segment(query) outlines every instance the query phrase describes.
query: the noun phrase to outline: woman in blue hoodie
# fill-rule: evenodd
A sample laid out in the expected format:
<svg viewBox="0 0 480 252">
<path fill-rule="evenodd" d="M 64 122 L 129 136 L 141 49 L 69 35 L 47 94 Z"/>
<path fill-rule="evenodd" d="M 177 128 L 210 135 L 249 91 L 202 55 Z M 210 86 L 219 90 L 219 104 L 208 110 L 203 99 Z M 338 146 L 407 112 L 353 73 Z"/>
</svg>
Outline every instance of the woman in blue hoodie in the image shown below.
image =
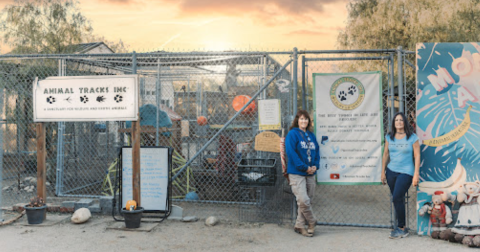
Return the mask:
<svg viewBox="0 0 480 252">
<path fill-rule="evenodd" d="M 294 231 L 304 236 L 312 238 L 317 221 L 312 210 L 312 199 L 314 195 L 316 183 L 315 178 L 315 174 L 320 164 L 320 152 L 318 143 L 312 129 L 312 121 L 307 111 L 299 109 L 293 122 L 285 142 L 287 158 L 288 158 L 287 169 L 288 176 L 292 190 L 297 200 L 298 210 L 297 219 L 294 227 Z M 309 226 L 305 230 L 305 225 Z"/>
</svg>

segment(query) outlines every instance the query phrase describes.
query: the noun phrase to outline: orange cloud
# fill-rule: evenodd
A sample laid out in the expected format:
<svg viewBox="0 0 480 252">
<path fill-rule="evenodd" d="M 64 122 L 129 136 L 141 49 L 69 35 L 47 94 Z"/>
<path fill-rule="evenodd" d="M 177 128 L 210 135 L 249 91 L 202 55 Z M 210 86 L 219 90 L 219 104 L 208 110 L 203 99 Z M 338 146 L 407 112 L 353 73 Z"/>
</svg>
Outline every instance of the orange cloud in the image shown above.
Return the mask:
<svg viewBox="0 0 480 252">
<path fill-rule="evenodd" d="M 305 35 L 314 36 L 325 35 L 329 34 L 328 32 L 324 32 L 309 30 L 295 30 L 297 31 L 293 31 L 286 34 L 284 34 L 288 36 L 291 35 Z"/>
<path fill-rule="evenodd" d="M 182 17 L 193 16 L 217 15 L 228 16 L 241 16 L 250 15 L 268 25 L 272 25 L 280 23 L 291 22 L 313 22 L 312 14 L 324 13 L 324 5 L 334 3 L 340 3 L 347 2 L 347 0 L 258 0 L 244 0 L 236 1 L 214 0 L 162 0 L 164 3 L 176 5 L 179 11 L 178 15 Z"/>
</svg>

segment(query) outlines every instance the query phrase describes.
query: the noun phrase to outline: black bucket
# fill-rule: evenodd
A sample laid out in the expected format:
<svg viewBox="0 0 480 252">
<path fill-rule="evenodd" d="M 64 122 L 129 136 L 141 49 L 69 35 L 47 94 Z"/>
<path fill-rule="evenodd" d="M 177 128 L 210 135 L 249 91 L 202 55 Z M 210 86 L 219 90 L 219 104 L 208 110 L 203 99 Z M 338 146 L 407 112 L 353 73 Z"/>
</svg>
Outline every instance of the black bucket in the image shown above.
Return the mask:
<svg viewBox="0 0 480 252">
<path fill-rule="evenodd" d="M 28 207 L 26 206 L 24 207 L 26 211 L 27 218 L 28 224 L 39 224 L 43 223 L 47 206 L 45 205 L 41 207 Z"/>
<path fill-rule="evenodd" d="M 126 227 L 127 228 L 139 228 L 142 216 L 144 209 L 145 208 L 139 207 L 135 210 L 128 211 L 124 208 L 123 207 L 121 211 L 123 215 Z"/>
</svg>

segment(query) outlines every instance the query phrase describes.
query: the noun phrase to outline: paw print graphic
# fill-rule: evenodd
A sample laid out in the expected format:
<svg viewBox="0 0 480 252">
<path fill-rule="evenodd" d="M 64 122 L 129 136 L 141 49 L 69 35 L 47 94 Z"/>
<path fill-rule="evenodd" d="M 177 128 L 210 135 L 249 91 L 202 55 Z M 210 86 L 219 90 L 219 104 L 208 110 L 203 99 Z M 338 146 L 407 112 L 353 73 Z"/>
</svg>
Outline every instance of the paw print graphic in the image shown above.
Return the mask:
<svg viewBox="0 0 480 252">
<path fill-rule="evenodd" d="M 357 90 L 356 91 L 356 86 L 352 85 L 352 86 L 348 88 L 348 94 L 353 95 Z"/>
<path fill-rule="evenodd" d="M 47 103 L 52 104 L 55 102 L 55 98 L 51 96 L 50 96 L 46 98 Z"/>
<path fill-rule="evenodd" d="M 122 96 L 117 94 L 114 98 L 114 99 L 117 103 L 122 102 L 122 98 L 124 98 Z"/>
<path fill-rule="evenodd" d="M 88 102 L 88 98 L 85 94 L 84 96 L 81 96 L 80 99 L 81 102 L 86 103 Z"/>
<path fill-rule="evenodd" d="M 347 99 L 347 97 L 346 99 L 347 95 L 344 91 L 340 91 L 338 97 L 340 100 L 341 101 L 343 101 Z"/>
</svg>

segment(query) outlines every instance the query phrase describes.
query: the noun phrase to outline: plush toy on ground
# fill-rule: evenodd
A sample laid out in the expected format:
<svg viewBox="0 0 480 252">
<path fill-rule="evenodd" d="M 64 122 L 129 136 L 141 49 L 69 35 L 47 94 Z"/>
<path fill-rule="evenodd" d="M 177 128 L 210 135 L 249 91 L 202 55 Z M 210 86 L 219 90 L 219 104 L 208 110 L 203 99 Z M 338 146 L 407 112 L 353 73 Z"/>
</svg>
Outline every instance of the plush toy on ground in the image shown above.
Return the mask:
<svg viewBox="0 0 480 252">
<path fill-rule="evenodd" d="M 471 247 L 480 247 L 480 207 L 478 197 L 480 194 L 480 181 L 468 182 L 458 188 L 457 201 L 461 203 L 457 220 L 454 227 L 450 230 L 444 231 L 446 232 L 441 235 L 450 241 L 460 242 Z"/>
<path fill-rule="evenodd" d="M 452 214 L 448 206 L 446 206 L 444 202 L 449 198 L 447 194 L 442 191 L 436 191 L 432 197 L 432 203 L 426 203 L 419 211 L 419 215 L 424 217 L 425 213 L 430 214 L 430 219 L 432 226 L 431 238 L 437 239 L 440 238 L 440 232 L 447 229 L 447 224 L 450 224 L 452 221 Z"/>
</svg>

